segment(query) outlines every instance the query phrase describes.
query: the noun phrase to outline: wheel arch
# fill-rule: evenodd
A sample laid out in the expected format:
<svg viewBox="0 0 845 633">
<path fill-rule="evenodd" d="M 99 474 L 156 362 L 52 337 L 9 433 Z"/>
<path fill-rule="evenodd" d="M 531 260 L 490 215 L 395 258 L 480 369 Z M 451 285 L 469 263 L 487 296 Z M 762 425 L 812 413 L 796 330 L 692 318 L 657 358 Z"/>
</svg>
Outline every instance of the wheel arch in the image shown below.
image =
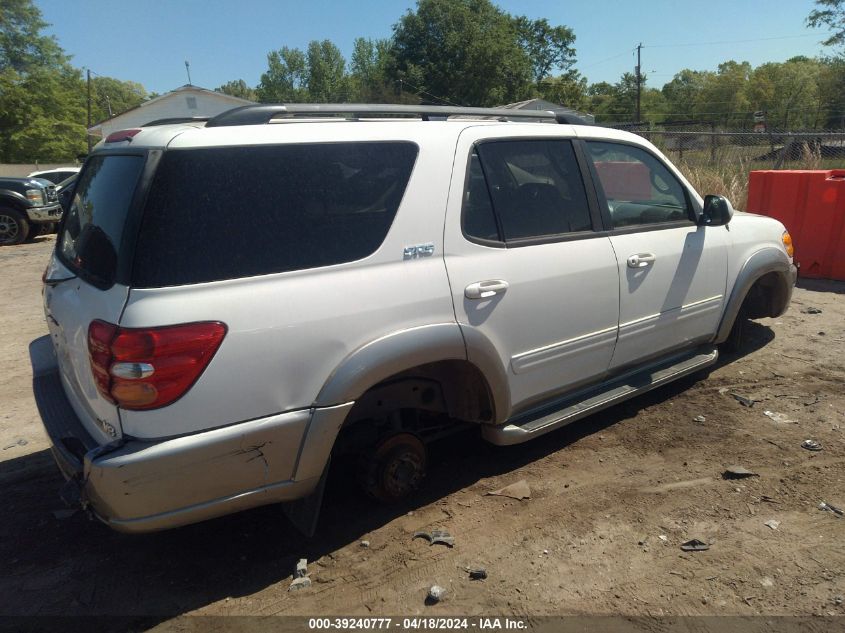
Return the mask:
<svg viewBox="0 0 845 633">
<path fill-rule="evenodd" d="M 27 199 L 20 193 L 10 190 L 0 189 L 0 206 L 7 205 L 16 210 L 25 214 L 28 207 Z"/>
<path fill-rule="evenodd" d="M 468 361 L 466 347 L 460 326 L 456 323 L 444 323 L 408 329 L 378 339 L 352 352 L 327 379 L 314 402 L 312 416 L 301 449 L 295 476 L 296 480 L 319 476 L 327 463 L 341 427 L 349 420 L 354 421 L 358 416 L 352 412 L 355 406 L 365 395 L 385 386 L 402 385 L 419 378 L 441 383 L 448 382 L 444 400 L 450 401 L 449 390 L 458 395 L 468 382 L 473 382 L 477 387 L 482 380 L 491 407 L 489 421 L 494 422 L 509 414 L 509 397 L 503 369 L 488 375 L 484 366 L 485 358 L 492 359 L 490 350 L 475 353 L 482 363 Z M 461 377 L 459 381 L 449 380 L 449 371 Z M 457 395 L 452 395 L 452 402 L 459 400 Z"/>
<path fill-rule="evenodd" d="M 356 350 L 346 357 L 325 382 L 314 403 L 315 407 L 333 406 L 339 403 L 357 401 L 368 391 L 388 381 L 410 375 L 422 367 L 421 376 L 435 380 L 453 371 L 468 380 L 483 380 L 489 395 L 492 410 L 489 421 L 497 421 L 510 410 L 505 372 L 493 362 L 492 344 L 473 335 L 465 342 L 461 327 L 456 323 L 443 323 L 407 329 L 380 338 Z M 464 371 L 455 372 L 456 367 L 463 367 Z"/>
<path fill-rule="evenodd" d="M 749 302 L 746 306 L 749 318 L 774 317 L 780 316 L 789 305 L 795 280 L 795 269 L 785 254 L 775 248 L 765 248 L 754 253 L 745 261 L 738 274 L 722 317 L 714 343 L 721 343 L 727 340 L 734 323 L 744 303 Z"/>
</svg>

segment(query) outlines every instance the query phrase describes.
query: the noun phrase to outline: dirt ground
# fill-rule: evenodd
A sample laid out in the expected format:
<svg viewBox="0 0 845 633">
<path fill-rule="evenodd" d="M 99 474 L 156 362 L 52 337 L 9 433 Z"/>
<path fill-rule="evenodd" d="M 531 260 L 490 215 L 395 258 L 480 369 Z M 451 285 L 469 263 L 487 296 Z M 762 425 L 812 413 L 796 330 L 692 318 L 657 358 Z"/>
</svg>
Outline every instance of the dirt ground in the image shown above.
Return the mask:
<svg viewBox="0 0 845 633">
<path fill-rule="evenodd" d="M 56 493 L 62 481 L 51 459 L 32 396 L 27 344 L 47 332 L 40 305 L 40 276 L 54 242 L 52 235 L 31 244 L 0 249 L 0 364 L 5 378 L 0 386 L 0 615 L 117 614 L 145 617 L 158 630 L 179 630 L 172 618 L 181 615 L 415 615 L 539 615 L 548 614 L 703 615 L 842 615 L 845 611 L 845 519 L 817 507 L 823 501 L 845 509 L 845 357 L 845 283 L 801 283 L 786 316 L 754 323 L 742 353 L 724 358 L 709 373 L 657 390 L 527 445 L 505 448 L 489 446 L 471 432 L 434 446 L 426 488 L 412 504 L 388 509 L 365 500 L 342 471 L 331 475 L 318 535 L 310 541 L 298 535 L 274 506 L 167 532 L 140 536 L 119 535 L 80 512 L 66 518 Z M 453 549 L 411 538 L 415 530 L 446 529 L 456 538 Z M 297 558 L 308 558 L 311 588 L 287 592 Z M 485 494 L 524 479 L 532 498 L 519 501 Z M 722 473 L 729 465 L 740 465 L 760 475 L 740 480 L 723 480 Z M 428 587 L 435 583 L 448 589 L 444 601 L 432 606 L 423 604 Z M 684 553 L 679 545 L 693 537 L 711 544 L 709 551 Z M 485 566 L 488 579 L 470 581 L 465 567 Z M 805 439 L 817 440 L 824 450 L 814 453 L 800 446 Z M 743 406 L 731 393 L 753 399 L 753 407 Z"/>
</svg>

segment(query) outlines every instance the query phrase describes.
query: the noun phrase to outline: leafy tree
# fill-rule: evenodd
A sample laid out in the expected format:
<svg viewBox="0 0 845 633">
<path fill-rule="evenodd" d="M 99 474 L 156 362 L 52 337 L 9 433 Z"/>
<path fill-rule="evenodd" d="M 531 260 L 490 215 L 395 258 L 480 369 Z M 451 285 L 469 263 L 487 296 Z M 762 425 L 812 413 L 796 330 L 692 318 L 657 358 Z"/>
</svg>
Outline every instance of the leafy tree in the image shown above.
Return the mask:
<svg viewBox="0 0 845 633">
<path fill-rule="evenodd" d="M 530 94 L 530 85 L 534 75 L 531 60 L 520 45 L 519 33 L 514 19 L 487 0 L 419 0 L 415 11 L 408 11 L 394 27 L 391 77 L 407 83 L 423 96 L 463 105 L 490 106 L 521 100 Z"/>
<path fill-rule="evenodd" d="M 239 79 L 230 81 L 215 89 L 216 92 L 220 92 L 232 96 L 252 101 L 257 101 L 257 97 L 255 89 L 249 87 L 244 80 Z"/>
<path fill-rule="evenodd" d="M 537 93 L 539 97 L 553 103 L 561 104 L 574 109 L 588 109 L 589 102 L 587 93 L 588 89 L 587 80 L 576 73 L 568 73 L 557 77 L 550 77 L 540 80 L 537 85 Z"/>
<path fill-rule="evenodd" d="M 350 100 L 361 102 L 390 102 L 396 100 L 395 92 L 388 72 L 388 68 L 390 64 L 391 42 L 387 39 L 374 40 L 365 38 L 355 38 L 353 45 L 353 50 L 350 62 Z"/>
<path fill-rule="evenodd" d="M 834 46 L 845 47 L 845 0 L 816 0 L 816 4 L 818 8 L 813 10 L 809 15 L 807 19 L 807 24 L 812 27 L 817 28 L 829 28 L 833 33 L 822 43 L 829 46 Z M 842 53 L 845 54 L 845 48 Z"/>
<path fill-rule="evenodd" d="M 301 50 L 284 47 L 280 50 L 269 52 L 268 57 L 268 71 L 262 74 L 256 92 L 259 102 L 301 102 L 308 101 L 308 73 L 306 56 Z"/>
<path fill-rule="evenodd" d="M 39 32 L 49 24 L 43 21 L 40 10 L 33 4 L 32 0 L 4 0 L 0 10 L 0 71 L 11 70 L 24 74 L 34 67 L 57 66 L 67 63 L 68 59 L 63 53 L 54 37 L 46 36 Z"/>
<path fill-rule="evenodd" d="M 329 40 L 313 41 L 309 43 L 306 59 L 307 65 L 307 87 L 309 99 L 314 102 L 329 103 L 342 102 L 348 100 L 348 83 L 345 71 L 346 62 L 340 50 Z"/>
<path fill-rule="evenodd" d="M 146 91 L 142 85 L 136 82 L 124 81 L 109 77 L 92 77 L 91 85 L 92 91 L 92 122 L 100 121 L 117 115 L 138 106 L 146 100 L 148 96 Z"/>
<path fill-rule="evenodd" d="M 749 100 L 755 110 L 763 110 L 767 112 L 767 121 L 770 126 L 782 129 L 815 127 L 820 119 L 822 104 L 820 100 L 819 81 L 822 66 L 820 62 L 804 57 L 796 57 L 784 63 L 767 63 L 755 68 L 751 75 L 746 89 Z"/>
<path fill-rule="evenodd" d="M 698 102 L 694 111 L 695 116 L 701 120 L 713 120 L 725 127 L 747 127 L 751 120 L 752 107 L 747 94 L 747 87 L 752 69 L 748 62 L 737 62 L 732 60 L 719 64 L 717 73 L 707 73 L 704 77 L 704 81 Z"/>
<path fill-rule="evenodd" d="M 693 117 L 708 77 L 709 73 L 684 69 L 675 75 L 672 80 L 663 86 L 661 91 L 666 103 L 667 120 L 674 121 L 681 121 L 688 120 Z"/>
<path fill-rule="evenodd" d="M 40 34 L 46 25 L 37 7 L 29 0 L 4 0 L 0 10 L 0 162 L 28 162 L 34 160 L 68 160 L 85 150 L 85 94 L 80 72 L 70 66 L 68 59 L 53 38 Z"/>
<path fill-rule="evenodd" d="M 575 62 L 575 50 L 573 46 L 575 39 L 574 31 L 566 26 L 551 26 L 547 19 L 531 20 L 524 16 L 513 18 L 519 45 L 529 58 L 531 63 L 533 79 L 538 83 L 551 75 L 554 70 L 568 71 Z"/>
</svg>

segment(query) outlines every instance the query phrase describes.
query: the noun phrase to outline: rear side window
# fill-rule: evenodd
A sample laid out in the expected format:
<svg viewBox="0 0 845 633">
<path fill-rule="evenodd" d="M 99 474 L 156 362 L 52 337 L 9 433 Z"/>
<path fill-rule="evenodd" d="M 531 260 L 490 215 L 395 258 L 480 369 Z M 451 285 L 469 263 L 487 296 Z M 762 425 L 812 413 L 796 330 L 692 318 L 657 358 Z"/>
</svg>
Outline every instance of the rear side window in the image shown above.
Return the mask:
<svg viewBox="0 0 845 633">
<path fill-rule="evenodd" d="M 506 242 L 586 231 L 592 230 L 590 213 L 583 182 L 571 142 L 566 140 L 521 140 L 486 142 L 479 144 L 476 150 L 483 170 L 471 170 L 466 203 L 484 201 L 484 190 L 480 182 L 484 178 Z M 467 235 L 489 239 L 494 226 L 487 219 L 483 226 L 479 220 L 486 214 L 481 205 L 471 204 L 465 213 L 464 230 Z M 475 217 L 477 229 L 469 223 Z"/>
<path fill-rule="evenodd" d="M 172 150 L 164 154 L 149 194 L 137 244 L 133 274 L 134 287 L 162 287 L 245 277 L 339 264 L 367 257 L 378 249 L 390 228 L 408 182 L 417 153 L 417 146 L 407 142 L 369 142 Z"/>
<path fill-rule="evenodd" d="M 62 233 L 58 239 L 58 253 L 64 263 L 98 286 L 107 287 L 113 285 L 117 266 L 117 254 L 122 240 L 125 220 L 145 161 L 143 156 L 110 155 L 94 157 L 89 160 L 81 176 L 68 210 Z"/>
</svg>

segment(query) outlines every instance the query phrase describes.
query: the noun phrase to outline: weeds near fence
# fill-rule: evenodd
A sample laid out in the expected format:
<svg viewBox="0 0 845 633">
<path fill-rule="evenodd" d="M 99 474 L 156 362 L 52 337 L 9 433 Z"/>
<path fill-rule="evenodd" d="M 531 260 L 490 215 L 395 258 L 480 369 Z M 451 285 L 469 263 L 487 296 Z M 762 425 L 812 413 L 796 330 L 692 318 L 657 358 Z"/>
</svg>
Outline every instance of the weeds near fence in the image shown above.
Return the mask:
<svg viewBox="0 0 845 633">
<path fill-rule="evenodd" d="M 727 197 L 737 209 L 746 209 L 749 171 L 780 169 L 803 170 L 845 169 L 845 132 L 839 131 L 771 131 L 765 134 L 745 132 L 719 131 L 712 125 L 708 129 L 692 126 L 686 129 L 675 127 L 671 129 L 630 129 L 635 133 L 651 141 L 678 167 L 700 194 L 718 194 Z"/>
</svg>

